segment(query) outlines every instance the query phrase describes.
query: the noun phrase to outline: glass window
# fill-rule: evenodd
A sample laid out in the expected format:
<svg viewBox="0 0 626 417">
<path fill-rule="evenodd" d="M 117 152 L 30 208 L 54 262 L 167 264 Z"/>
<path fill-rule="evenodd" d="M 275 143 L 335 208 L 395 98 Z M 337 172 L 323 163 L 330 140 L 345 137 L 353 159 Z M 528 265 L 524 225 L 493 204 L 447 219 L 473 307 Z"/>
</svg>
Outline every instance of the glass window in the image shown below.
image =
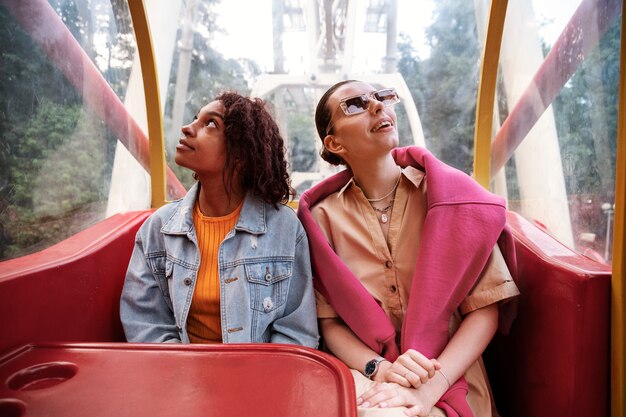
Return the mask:
<svg viewBox="0 0 626 417">
<path fill-rule="evenodd" d="M 0 47 L 2 79 L 0 86 L 0 127 L 2 138 L 0 163 L 0 260 L 13 258 L 44 249 L 105 218 L 115 149 L 118 133 L 111 130 L 107 98 L 114 97 L 119 101 L 125 93 L 135 47 L 128 13 L 125 2 L 92 1 L 52 1 L 44 8 L 38 2 L 29 9 L 26 2 L 4 2 L 0 6 Z M 103 85 L 115 92 L 108 96 L 99 90 Z M 92 82 L 99 77 L 102 83 Z"/>
<path fill-rule="evenodd" d="M 509 3 L 502 45 L 500 66 L 499 113 L 502 125 L 494 140 L 492 164 L 492 171 L 497 171 L 495 185 L 496 191 L 509 197 L 509 207 L 539 224 L 568 246 L 598 261 L 611 263 L 612 218 L 614 200 L 620 34 L 620 15 L 619 2 L 562 1 L 548 2 L 515 0 Z M 506 183 L 498 179 L 506 177 Z M 593 15 L 599 19 L 588 19 Z"/>
<path fill-rule="evenodd" d="M 378 87 L 395 87 L 402 100 L 396 107 L 401 146 L 416 144 L 427 147 L 441 160 L 471 174 L 478 79 L 490 1 L 336 0 L 327 8 L 329 2 L 255 0 L 246 2 L 190 0 L 184 2 L 146 3 L 159 79 L 167 164 L 186 188 L 194 182 L 190 172 L 175 165 L 173 158 L 181 127 L 192 119 L 198 110 L 226 88 L 262 98 L 269 103 L 286 141 L 293 183 L 299 194 L 336 170 L 318 157 L 321 144 L 313 119 L 316 103 L 329 85 L 346 78 L 362 79 Z M 0 260 L 42 249 L 116 212 L 150 207 L 144 94 L 129 11 L 125 2 L 98 0 L 49 0 L 49 9 L 23 14 L 9 1 L 0 6 L 2 65 L 0 126 L 2 130 Z M 589 19 L 594 27 L 578 27 L 560 37 L 578 8 L 595 2 L 572 0 L 550 2 L 510 0 L 502 43 L 497 103 L 494 149 L 509 141 L 504 136 L 517 134 L 515 147 L 506 149 L 494 168 L 494 190 L 508 198 L 509 206 L 544 226 L 562 242 L 600 260 L 609 260 L 614 184 L 619 38 L 619 10 L 608 11 L 606 21 Z M 545 109 L 529 118 L 525 112 L 536 109 L 543 94 L 552 94 Z M 569 61 L 566 79 L 548 77 Z M 53 47 L 46 40 L 58 38 L 61 33 L 68 41 Z M 541 85 L 533 78 L 538 71 L 545 75 Z M 618 2 L 604 2 L 599 7 L 615 8 Z"/>
<path fill-rule="evenodd" d="M 468 173 L 472 170 L 473 135 L 480 54 L 476 16 L 473 3 L 461 0 L 429 1 L 398 0 L 394 1 L 335 1 L 328 10 L 323 2 L 258 0 L 246 2 L 246 13 L 241 13 L 241 2 L 188 1 L 182 6 L 171 65 L 159 69 L 160 74 L 168 74 L 169 84 L 166 96 L 165 117 L 166 146 L 170 165 L 188 187 L 193 181 L 190 174 L 173 163 L 173 149 L 180 134 L 180 127 L 223 88 L 231 88 L 263 98 L 269 102 L 288 145 L 293 182 L 300 194 L 325 176 L 337 171 L 318 156 L 321 143 L 316 131 L 313 117 L 317 102 L 329 85 L 346 78 L 363 79 L 379 87 L 395 87 L 403 100 L 396 106 L 401 146 L 413 144 L 426 145 L 436 156 Z M 155 38 L 155 43 L 162 42 L 169 34 L 161 29 Z"/>
</svg>

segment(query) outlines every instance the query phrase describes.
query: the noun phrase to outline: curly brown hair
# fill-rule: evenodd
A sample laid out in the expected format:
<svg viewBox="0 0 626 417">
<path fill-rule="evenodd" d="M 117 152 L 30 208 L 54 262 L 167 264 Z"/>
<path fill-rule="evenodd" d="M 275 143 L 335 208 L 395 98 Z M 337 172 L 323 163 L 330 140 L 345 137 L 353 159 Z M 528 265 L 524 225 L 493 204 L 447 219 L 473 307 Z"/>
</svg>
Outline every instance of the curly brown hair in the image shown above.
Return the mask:
<svg viewBox="0 0 626 417">
<path fill-rule="evenodd" d="M 227 151 L 226 160 L 225 180 L 226 184 L 231 184 L 234 170 L 239 168 L 243 187 L 252 192 L 266 202 L 277 207 L 279 203 L 285 203 L 296 194 L 291 185 L 285 154 L 284 140 L 280 134 L 278 126 L 266 107 L 266 103 L 259 98 L 245 97 L 235 92 L 229 91 L 217 95 L 216 100 L 221 101 L 225 107 L 224 122 L 224 133 Z"/>
</svg>

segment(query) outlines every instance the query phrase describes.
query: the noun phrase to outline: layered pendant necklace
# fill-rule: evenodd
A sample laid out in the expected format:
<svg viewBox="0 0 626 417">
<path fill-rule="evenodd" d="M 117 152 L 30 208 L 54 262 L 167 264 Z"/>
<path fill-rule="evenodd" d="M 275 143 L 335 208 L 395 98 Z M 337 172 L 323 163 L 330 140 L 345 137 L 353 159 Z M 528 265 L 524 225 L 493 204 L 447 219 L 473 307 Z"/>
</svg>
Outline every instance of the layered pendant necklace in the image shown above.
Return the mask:
<svg viewBox="0 0 626 417">
<path fill-rule="evenodd" d="M 382 208 L 375 207 L 372 203 L 376 202 L 380 202 L 386 199 L 392 195 L 396 190 L 399 184 L 401 177 L 401 170 L 399 167 L 399 174 L 395 184 L 391 190 L 385 195 L 383 197 L 370 199 L 371 198 L 367 198 L 367 200 L 371 206 L 376 212 L 380 213 L 380 219 L 381 223 L 386 224 L 389 220 L 389 216 L 387 213 L 392 209 L 393 205 L 395 199 L 392 198 L 389 203 L 386 207 Z"/>
<path fill-rule="evenodd" d="M 373 206 L 372 207 L 375 211 L 381 213 L 380 217 L 380 221 L 383 223 L 387 223 L 389 219 L 387 213 L 393 206 L 394 199 L 392 199 L 389 205 L 381 209 Z"/>
</svg>

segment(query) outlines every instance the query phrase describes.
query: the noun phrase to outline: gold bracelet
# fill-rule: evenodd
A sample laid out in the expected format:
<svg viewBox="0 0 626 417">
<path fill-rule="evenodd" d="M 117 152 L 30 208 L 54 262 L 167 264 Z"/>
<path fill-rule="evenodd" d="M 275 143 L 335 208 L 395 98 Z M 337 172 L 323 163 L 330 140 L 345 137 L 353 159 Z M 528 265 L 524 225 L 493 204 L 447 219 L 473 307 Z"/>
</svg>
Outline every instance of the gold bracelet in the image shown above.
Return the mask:
<svg viewBox="0 0 626 417">
<path fill-rule="evenodd" d="M 446 382 L 448 386 L 448 389 L 450 389 L 451 385 L 449 380 L 445 374 L 440 368 L 437 372 L 441 373 L 441 374 Z"/>
</svg>

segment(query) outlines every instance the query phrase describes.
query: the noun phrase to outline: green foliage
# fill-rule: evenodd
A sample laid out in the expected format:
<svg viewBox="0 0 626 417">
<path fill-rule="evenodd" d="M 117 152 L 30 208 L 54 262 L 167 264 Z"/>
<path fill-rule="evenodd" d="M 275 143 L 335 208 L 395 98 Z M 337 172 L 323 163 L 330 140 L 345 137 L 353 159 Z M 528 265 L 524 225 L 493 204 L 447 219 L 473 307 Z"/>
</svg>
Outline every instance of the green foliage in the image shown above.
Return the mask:
<svg viewBox="0 0 626 417">
<path fill-rule="evenodd" d="M 447 0 L 438 2 L 433 23 L 426 31 L 428 43 L 431 47 L 431 56 L 425 64 L 424 85 L 429 86 L 424 95 L 426 104 L 423 110 L 423 115 L 427 144 L 433 153 L 449 164 L 468 173 L 472 172 L 473 154 L 473 136 L 478 82 L 479 54 L 473 3 L 461 0 Z"/>
<path fill-rule="evenodd" d="M 567 194 L 597 194 L 607 201 L 612 201 L 615 187 L 615 169 L 619 72 L 620 20 L 616 18 L 601 40 L 598 47 L 594 48 L 554 101 L 555 118 L 566 178 Z"/>
<path fill-rule="evenodd" d="M 589 53 L 580 67 L 563 88 L 553 103 L 554 114 L 563 165 L 566 188 L 569 200 L 571 220 L 576 238 L 582 232 L 592 232 L 599 236 L 606 235 L 606 215 L 600 208 L 602 203 L 614 201 L 615 170 L 620 37 L 620 19 L 615 19 L 597 46 Z M 459 0 L 445 0 L 437 3 L 434 22 L 427 31 L 428 41 L 431 47 L 431 56 L 421 61 L 417 58 L 409 41 L 403 38 L 399 48 L 401 58 L 398 66 L 410 87 L 422 121 L 427 144 L 433 153 L 448 163 L 469 173 L 472 167 L 473 137 L 479 60 L 472 3 Z M 507 184 L 511 209 L 519 209 L 519 191 L 513 158 L 506 164 Z M 506 119 L 508 112 L 504 94 L 498 96 L 501 121 Z M 544 44 L 544 53 L 551 49 Z"/>
<path fill-rule="evenodd" d="M 316 149 L 316 141 L 319 140 L 313 123 L 313 119 L 309 114 L 289 111 L 288 116 L 290 151 L 291 171 L 306 172 L 313 172 L 317 166 L 319 156 Z"/>
<path fill-rule="evenodd" d="M 238 60 L 225 58 L 222 54 L 212 47 L 212 33 L 221 30 L 217 24 L 217 18 L 211 6 L 219 1 L 203 1 L 199 6 L 198 24 L 194 31 L 192 56 L 183 119 L 183 124 L 189 122 L 202 107 L 211 101 L 221 92 L 227 90 L 234 90 L 245 95 L 250 93 L 251 89 L 249 82 L 262 72 L 254 61 L 247 59 Z M 176 126 L 172 130 L 172 116 L 180 54 L 181 49 L 177 48 L 174 53 L 165 108 L 164 125 L 165 132 L 177 131 L 182 126 Z M 174 154 L 166 151 L 166 157 L 169 165 L 184 185 L 188 187 L 195 181 L 188 170 L 177 166 L 173 160 Z M 180 29 L 177 38 L 181 36 Z"/>
<path fill-rule="evenodd" d="M 399 57 L 397 65 L 398 71 L 403 75 L 421 118 L 424 113 L 426 100 L 424 96 L 426 89 L 422 72 L 422 63 L 417 55 L 409 37 L 401 33 L 400 36 L 400 41 L 398 45 Z M 406 146 L 414 144 L 414 142 L 404 107 L 397 105 L 396 110 L 398 117 L 399 146 Z"/>
<path fill-rule="evenodd" d="M 109 150 L 106 140 L 107 133 L 102 123 L 92 117 L 78 105 L 68 106 L 44 101 L 37 108 L 32 118 L 22 129 L 14 132 L 22 139 L 14 144 L 13 152 L 8 155 L 9 177 L 9 186 L 3 196 L 7 216 L 2 219 L 3 243 L 1 257 L 11 257 L 42 248 L 67 237 L 85 227 L 85 220 L 89 225 L 102 217 L 108 190 L 108 181 L 102 181 L 110 175 L 110 164 L 107 157 Z"/>
<path fill-rule="evenodd" d="M 7 82 L 0 83 L 0 130 L 3 136 L 0 151 L 0 260 L 23 255 L 41 249 L 68 237 L 103 217 L 108 190 L 115 139 L 105 128 L 103 122 L 82 109 L 82 101 L 79 94 L 16 23 L 4 8 L 0 6 L 0 76 Z M 71 25 L 73 20 L 79 21 L 72 2 L 66 2 L 62 11 L 64 21 Z M 83 32 L 76 30 L 78 36 Z"/>
<path fill-rule="evenodd" d="M 437 156 L 449 164 L 468 173 L 472 172 L 473 154 L 473 137 L 477 89 L 479 53 L 477 41 L 475 18 L 472 3 L 461 0 L 443 0 L 436 4 L 433 24 L 427 29 L 426 34 L 431 53 L 427 60 L 420 61 L 407 37 L 402 36 L 398 47 L 400 56 L 398 69 L 405 79 L 418 109 L 424 132 L 427 147 Z M 400 126 L 400 134 L 405 137 L 404 126 Z"/>
<path fill-rule="evenodd" d="M 102 122 L 83 109 L 81 96 L 21 29 L 4 8 L 0 6 L 0 131 L 0 260 L 34 251 L 73 234 L 102 217 L 107 196 L 115 141 Z M 473 136 L 479 65 L 480 60 L 472 2 L 461 0 L 442 0 L 437 2 L 433 22 L 425 34 L 431 48 L 430 57 L 419 59 L 409 37 L 400 35 L 398 69 L 406 81 L 419 112 L 428 148 L 442 160 L 468 173 L 472 170 Z M 620 27 L 617 19 L 595 49 L 563 89 L 553 104 L 566 177 L 567 190 L 570 195 L 599 194 L 608 202 L 613 199 L 617 126 L 617 89 L 619 73 Z M 125 94 L 134 44 L 131 25 L 124 0 L 87 0 L 79 6 L 76 0 L 50 0 L 51 4 L 120 97 Z M 254 61 L 227 59 L 212 46 L 212 34 L 221 30 L 212 7 L 217 0 L 201 2 L 198 22 L 193 38 L 193 50 L 184 119 L 190 121 L 198 110 L 224 89 L 234 89 L 246 95 L 260 70 Z M 286 102 L 292 171 L 312 172 L 319 161 L 316 149 L 318 139 L 310 112 L 297 112 Z M 170 81 L 170 92 L 166 99 L 165 131 L 170 133 L 174 83 L 179 57 L 178 51 L 174 57 Z M 399 133 L 401 146 L 413 143 L 407 119 L 400 117 Z M 170 163 L 171 168 L 187 187 L 194 181 L 190 171 Z M 106 48 L 94 48 L 95 33 Z M 514 171 L 514 165 L 511 160 L 506 167 L 508 174 Z M 500 101 L 500 108 L 506 117 L 506 107 Z M 518 191 L 510 185 L 509 192 L 514 194 Z M 403 108 L 398 105 L 397 110 L 402 117 Z"/>
</svg>

